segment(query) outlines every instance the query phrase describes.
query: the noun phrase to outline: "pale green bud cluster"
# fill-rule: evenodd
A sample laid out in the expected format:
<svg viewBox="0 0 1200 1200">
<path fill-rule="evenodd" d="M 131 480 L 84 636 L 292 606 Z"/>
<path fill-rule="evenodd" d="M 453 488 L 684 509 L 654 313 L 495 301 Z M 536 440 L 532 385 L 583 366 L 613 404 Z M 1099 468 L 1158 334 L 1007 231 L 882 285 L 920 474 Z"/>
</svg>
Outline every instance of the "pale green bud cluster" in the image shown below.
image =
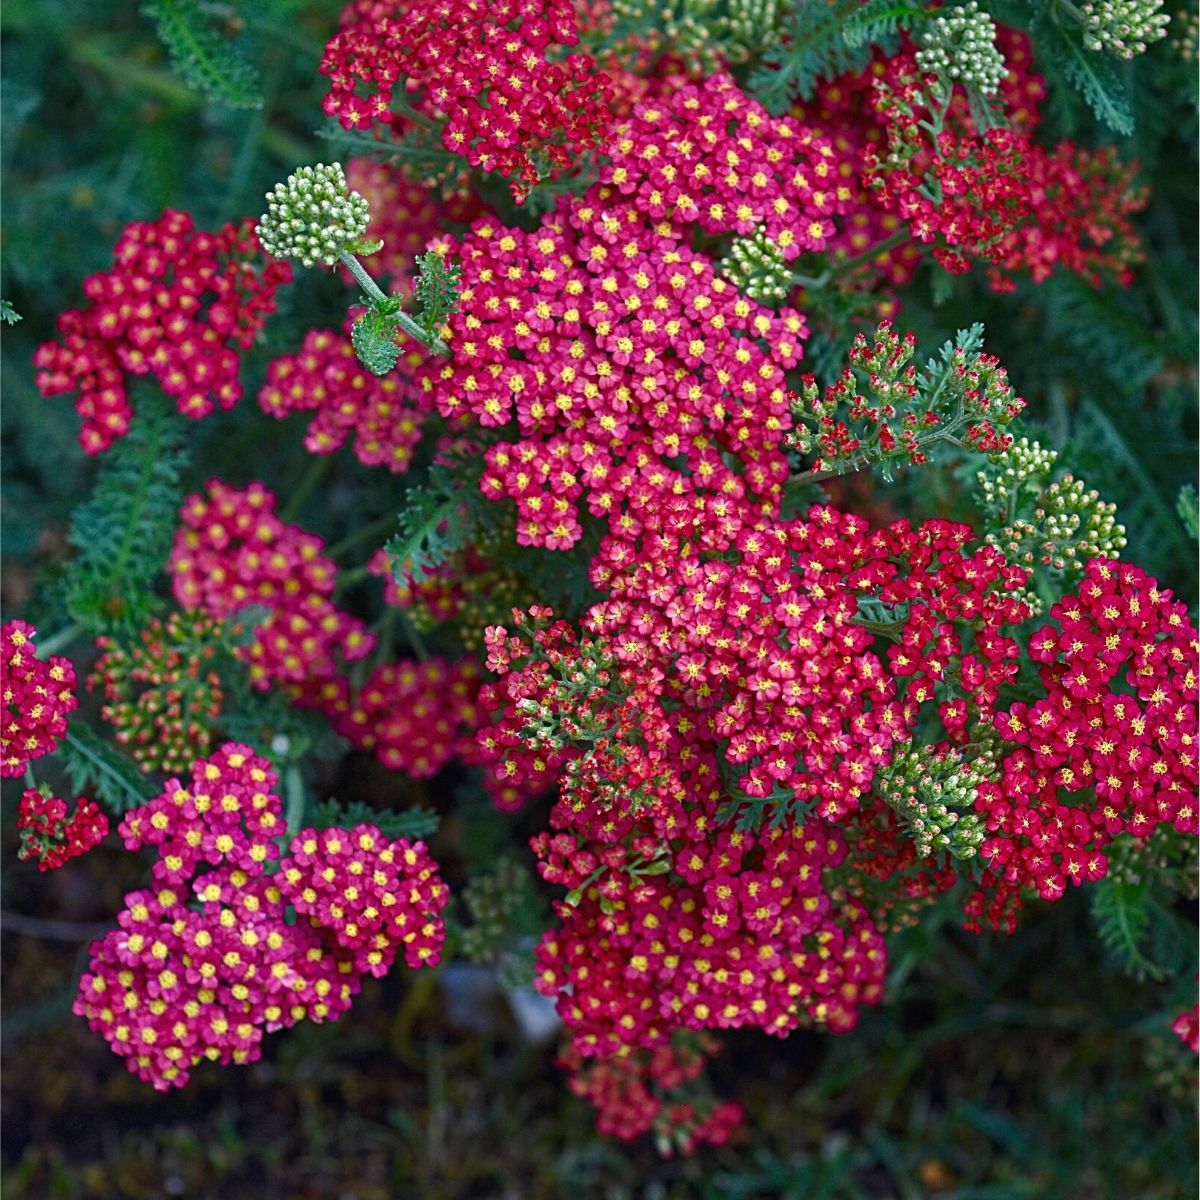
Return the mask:
<svg viewBox="0 0 1200 1200">
<path fill-rule="evenodd" d="M 1162 0 L 1091 0 L 1081 5 L 1085 47 L 1092 51 L 1102 51 L 1121 59 L 1130 59 L 1144 52 L 1150 44 L 1165 37 L 1169 18 L 1162 10 Z"/>
<path fill-rule="evenodd" d="M 960 860 L 975 857 L 986 835 L 983 819 L 973 811 L 978 786 L 995 776 L 994 762 L 987 754 L 971 762 L 955 749 L 938 753 L 927 745 L 917 745 L 911 741 L 894 749 L 891 761 L 887 768 L 875 774 L 874 791 L 902 818 L 913 838 L 917 854 L 924 858 L 943 851 Z"/>
<path fill-rule="evenodd" d="M 265 250 L 277 258 L 296 258 L 307 268 L 319 263 L 331 265 L 337 262 L 343 251 L 356 249 L 363 238 L 369 222 L 369 204 L 361 194 L 349 191 L 341 163 L 301 167 L 266 195 L 268 209 L 257 226 L 257 235 Z"/>
<path fill-rule="evenodd" d="M 1050 570 L 1059 577 L 1080 572 L 1086 561 L 1094 557 L 1117 558 L 1126 544 L 1125 528 L 1116 521 L 1116 505 L 1102 500 L 1098 493 L 1068 472 L 1056 480 L 1051 479 L 1059 454 L 1023 437 L 977 475 L 976 501 L 985 513 L 986 540 L 1002 552 L 1009 562 L 1033 571 Z M 1044 607 L 1031 581 L 1016 596 L 1028 603 L 1036 616 Z"/>
<path fill-rule="evenodd" d="M 500 858 L 490 870 L 474 875 L 463 891 L 463 899 L 472 923 L 463 930 L 462 949 L 467 960 L 479 962 L 493 959 L 506 946 L 514 920 L 523 909 L 528 907 L 533 897 L 528 871 L 513 858 Z"/>
<path fill-rule="evenodd" d="M 759 228 L 752 235 L 735 238 L 722 267 L 723 273 L 746 296 L 763 304 L 770 305 L 781 303 L 791 291 L 793 273 L 783 256 L 781 249 Z"/>
<path fill-rule="evenodd" d="M 922 47 L 915 56 L 920 69 L 950 83 L 959 82 L 974 88 L 983 95 L 995 94 L 1007 70 L 1003 57 L 995 45 L 995 25 L 988 13 L 980 11 L 976 0 L 971 0 L 967 4 L 944 11 L 929 22 L 921 37 Z"/>
</svg>

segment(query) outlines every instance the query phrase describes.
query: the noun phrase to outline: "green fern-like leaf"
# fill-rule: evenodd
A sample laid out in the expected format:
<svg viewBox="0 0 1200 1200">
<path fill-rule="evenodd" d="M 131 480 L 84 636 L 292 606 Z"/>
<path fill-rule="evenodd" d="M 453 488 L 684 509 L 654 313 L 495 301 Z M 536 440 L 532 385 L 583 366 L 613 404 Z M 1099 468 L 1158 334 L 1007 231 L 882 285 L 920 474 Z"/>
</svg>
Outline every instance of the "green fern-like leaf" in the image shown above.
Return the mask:
<svg viewBox="0 0 1200 1200">
<path fill-rule="evenodd" d="M 65 600 L 71 616 L 92 633 L 120 633 L 138 625 L 160 605 L 151 583 L 166 565 L 182 499 L 181 474 L 188 458 L 184 448 L 185 422 L 161 397 L 147 396 L 139 403 L 130 432 L 105 455 L 92 496 L 73 513 L 69 538 L 79 553 L 72 564 Z"/>
<path fill-rule="evenodd" d="M 478 490 L 484 464 L 481 456 L 473 460 L 435 465 L 424 483 L 409 490 L 405 507 L 398 516 L 400 530 L 385 545 L 395 572 L 418 583 L 452 556 L 495 531 L 501 520 L 500 506 L 482 496 Z"/>
<path fill-rule="evenodd" d="M 1181 488 L 1176 501 L 1176 509 L 1193 540 L 1200 539 L 1200 505 L 1195 485 L 1186 485 Z"/>
<path fill-rule="evenodd" d="M 1065 76 L 1083 97 L 1097 118 L 1121 135 L 1132 135 L 1135 127 L 1132 107 L 1124 85 L 1108 60 L 1085 49 L 1079 30 L 1066 30 L 1059 24 L 1052 22 L 1041 26 L 1044 36 L 1042 46 L 1050 53 Z"/>
<path fill-rule="evenodd" d="M 347 828 L 360 824 L 375 825 L 387 838 L 426 839 L 436 832 L 440 822 L 438 815 L 431 809 L 416 807 L 402 811 L 380 811 L 358 801 L 346 802 L 327 800 L 313 806 L 308 817 L 308 823 L 318 830 L 332 827 Z"/>
<path fill-rule="evenodd" d="M 358 359 L 366 369 L 376 376 L 386 376 L 394 367 L 399 358 L 400 350 L 394 340 L 398 327 L 394 318 L 381 310 L 372 308 L 357 318 L 351 330 L 351 341 Z"/>
<path fill-rule="evenodd" d="M 819 78 L 829 79 L 848 71 L 864 69 L 871 54 L 868 44 L 851 45 L 844 36 L 849 23 L 863 6 L 850 0 L 796 0 L 784 21 L 778 46 L 764 54 L 761 64 L 749 77 L 746 88 L 773 115 L 783 115 L 795 98 L 810 99 Z"/>
<path fill-rule="evenodd" d="M 1092 913 L 1099 937 L 1116 966 L 1123 972 L 1138 980 L 1162 981 L 1173 972 L 1173 964 L 1167 960 L 1173 957 L 1173 939 L 1170 928 L 1170 916 L 1145 883 L 1122 881 L 1110 878 L 1099 881 L 1092 890 Z"/>
<path fill-rule="evenodd" d="M 173 69 L 191 86 L 213 101 L 231 108 L 255 109 L 263 107 L 258 71 L 240 55 L 233 43 L 215 32 L 196 0 L 154 0 L 143 5 L 143 13 L 154 22 L 159 39 L 167 49 Z"/>
<path fill-rule="evenodd" d="M 418 271 L 415 283 L 415 294 L 419 309 L 416 317 L 427 332 L 435 334 L 445 319 L 457 309 L 461 276 L 461 268 L 456 264 L 449 263 L 442 255 L 431 252 L 416 256 Z"/>
<path fill-rule="evenodd" d="M 17 313 L 13 305 L 7 300 L 0 300 L 0 321 L 6 324 L 12 325 L 22 320 L 21 314 Z"/>
<path fill-rule="evenodd" d="M 908 29 L 927 20 L 929 13 L 919 7 L 897 3 L 892 0 L 869 0 L 847 17 L 842 29 L 842 37 L 847 46 L 857 49 L 881 42 L 904 29 Z"/>
<path fill-rule="evenodd" d="M 63 765 L 74 788 L 98 799 L 118 816 L 150 800 L 158 790 L 154 783 L 145 776 L 133 760 L 81 721 L 72 718 L 66 737 L 56 752 L 56 756 Z"/>
</svg>

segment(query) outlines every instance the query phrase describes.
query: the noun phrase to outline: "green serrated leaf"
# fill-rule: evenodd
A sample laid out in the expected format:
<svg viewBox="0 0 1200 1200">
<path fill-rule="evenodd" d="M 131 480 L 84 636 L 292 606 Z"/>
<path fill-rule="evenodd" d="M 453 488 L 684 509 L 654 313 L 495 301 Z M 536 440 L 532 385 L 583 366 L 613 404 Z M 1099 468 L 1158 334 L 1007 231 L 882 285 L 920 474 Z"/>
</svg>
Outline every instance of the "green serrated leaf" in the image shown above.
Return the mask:
<svg viewBox="0 0 1200 1200">
<path fill-rule="evenodd" d="M 103 738 L 82 721 L 72 719 L 67 734 L 55 754 L 64 767 L 74 788 L 97 798 L 118 816 L 150 800 L 158 789 L 128 756 Z"/>
<path fill-rule="evenodd" d="M 456 264 L 448 263 L 445 257 L 435 252 L 415 256 L 418 272 L 415 283 L 415 294 L 419 309 L 417 316 L 423 328 L 430 334 L 436 334 L 446 317 L 455 311 L 458 305 L 461 274 L 461 268 Z"/>
<path fill-rule="evenodd" d="M 1103 56 L 1091 53 L 1084 48 L 1079 30 L 1067 30 L 1055 22 L 1045 27 L 1064 74 L 1079 91 L 1097 118 L 1118 133 L 1127 136 L 1132 135 L 1135 129 L 1132 107 L 1126 90 L 1113 67 Z"/>
<path fill-rule="evenodd" d="M 386 376 L 394 367 L 399 358 L 400 351 L 394 340 L 397 327 L 389 315 L 377 309 L 372 309 L 358 318 L 351 329 L 351 341 L 358 359 L 366 369 L 376 376 Z"/>
<path fill-rule="evenodd" d="M 892 0 L 868 0 L 846 19 L 842 27 L 842 37 L 846 45 L 856 49 L 879 42 L 903 29 L 908 29 L 927 20 L 930 14 L 921 8 L 897 3 Z"/>
<path fill-rule="evenodd" d="M 429 838 L 436 831 L 440 823 L 439 815 L 431 809 L 416 807 L 402 811 L 380 811 L 358 801 L 346 802 L 327 800 L 313 806 L 309 814 L 308 823 L 317 830 L 334 827 L 348 828 L 361 824 L 375 825 L 384 836 L 394 840 L 401 838 L 412 840 Z"/>
<path fill-rule="evenodd" d="M 263 103 L 257 70 L 243 58 L 231 40 L 221 37 L 212 27 L 207 17 L 196 0 L 154 0 L 143 5 L 142 12 L 154 22 L 159 39 L 167 49 L 173 69 L 191 86 L 213 101 L 232 108 L 261 108 Z"/>
<path fill-rule="evenodd" d="M 22 320 L 21 316 L 9 301 L 5 300 L 0 300 L 0 319 L 6 324 L 12 325 Z"/>
<path fill-rule="evenodd" d="M 71 565 L 65 600 L 71 617 L 92 633 L 119 633 L 140 625 L 161 603 L 153 588 L 154 579 L 166 566 L 183 496 L 180 478 L 188 457 L 185 448 L 185 421 L 163 397 L 146 395 L 137 406 L 130 432 L 106 453 L 91 497 L 73 512 L 69 538 L 78 553 Z"/>
</svg>

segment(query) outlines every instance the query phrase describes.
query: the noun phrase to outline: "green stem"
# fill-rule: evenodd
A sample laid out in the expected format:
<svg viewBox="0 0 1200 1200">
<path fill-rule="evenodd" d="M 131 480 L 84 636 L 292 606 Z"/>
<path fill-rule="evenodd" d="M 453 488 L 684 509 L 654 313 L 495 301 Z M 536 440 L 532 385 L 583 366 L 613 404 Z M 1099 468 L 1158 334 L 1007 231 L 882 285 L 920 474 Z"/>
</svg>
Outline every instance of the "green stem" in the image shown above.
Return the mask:
<svg viewBox="0 0 1200 1200">
<path fill-rule="evenodd" d="M 911 233 L 905 228 L 896 231 L 887 238 L 857 255 L 847 259 L 835 261 L 820 275 L 813 278 L 795 274 L 792 279 L 792 285 L 816 288 L 824 287 L 835 278 L 845 276 L 862 266 L 871 262 L 879 255 L 911 239 Z"/>
<path fill-rule="evenodd" d="M 302 827 L 306 808 L 306 798 L 303 778 L 299 767 L 293 764 L 286 769 L 284 777 L 284 787 L 287 798 L 286 813 L 287 835 L 293 838 Z"/>
<path fill-rule="evenodd" d="M 390 609 L 397 614 L 398 622 L 405 635 L 407 641 L 418 659 L 423 662 L 430 658 L 430 654 L 422 637 L 409 617 L 402 609 Z"/>
<path fill-rule="evenodd" d="M 39 659 L 46 659 L 51 655 L 59 652 L 69 645 L 85 632 L 80 624 L 73 622 L 46 639 L 40 641 L 36 649 L 36 654 Z"/>
<path fill-rule="evenodd" d="M 299 514 L 304 504 L 330 467 L 332 460 L 331 456 L 318 456 L 314 455 L 299 482 L 292 491 L 287 503 L 280 513 L 280 520 L 291 524 Z"/>
<path fill-rule="evenodd" d="M 404 332 L 436 353 L 449 356 L 449 348 L 445 342 L 433 332 L 426 330 L 411 317 L 401 310 L 387 313 Z M 389 297 L 381 290 L 355 256 L 349 250 L 343 250 L 340 255 L 340 260 L 352 274 L 374 306 L 378 307 L 386 305 L 394 298 Z"/>
</svg>

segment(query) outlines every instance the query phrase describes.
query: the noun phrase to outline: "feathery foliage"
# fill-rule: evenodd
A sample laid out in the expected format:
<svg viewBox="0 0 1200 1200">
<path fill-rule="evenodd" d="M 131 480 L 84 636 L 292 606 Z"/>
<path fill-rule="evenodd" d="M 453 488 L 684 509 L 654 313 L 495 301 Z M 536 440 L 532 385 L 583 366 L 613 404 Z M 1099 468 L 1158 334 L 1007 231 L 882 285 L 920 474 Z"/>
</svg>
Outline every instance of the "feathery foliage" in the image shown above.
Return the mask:
<svg viewBox="0 0 1200 1200">
<path fill-rule="evenodd" d="M 154 797 L 158 789 L 133 760 L 111 742 L 103 738 L 82 720 L 72 719 L 67 735 L 59 747 L 57 755 L 75 789 L 97 798 L 118 816 Z"/>
<path fill-rule="evenodd" d="M 182 500 L 181 474 L 188 458 L 184 445 L 186 422 L 160 397 L 146 394 L 139 403 L 130 431 L 104 457 L 92 494 L 71 516 L 70 541 L 79 553 L 71 565 L 66 601 L 70 616 L 92 633 L 118 633 L 139 625 L 159 604 L 152 581 L 166 566 Z"/>
<path fill-rule="evenodd" d="M 432 809 L 416 807 L 401 811 L 378 810 L 358 801 L 344 802 L 331 799 L 313 805 L 308 812 L 307 822 L 318 830 L 332 827 L 347 828 L 360 824 L 375 825 L 384 836 L 390 839 L 424 839 L 436 832 L 441 819 Z"/>
<path fill-rule="evenodd" d="M 1160 981 L 1170 976 L 1178 965 L 1174 960 L 1178 954 L 1178 935 L 1170 914 L 1145 880 L 1136 882 L 1107 878 L 1094 884 L 1091 909 L 1099 938 L 1116 966 L 1135 979 Z"/>
<path fill-rule="evenodd" d="M 143 5 L 143 13 L 154 22 L 159 39 L 167 49 L 173 68 L 189 85 L 212 101 L 231 108 L 254 109 L 263 107 L 258 70 L 239 53 L 233 42 L 217 33 L 196 0 L 153 0 Z"/>
</svg>

